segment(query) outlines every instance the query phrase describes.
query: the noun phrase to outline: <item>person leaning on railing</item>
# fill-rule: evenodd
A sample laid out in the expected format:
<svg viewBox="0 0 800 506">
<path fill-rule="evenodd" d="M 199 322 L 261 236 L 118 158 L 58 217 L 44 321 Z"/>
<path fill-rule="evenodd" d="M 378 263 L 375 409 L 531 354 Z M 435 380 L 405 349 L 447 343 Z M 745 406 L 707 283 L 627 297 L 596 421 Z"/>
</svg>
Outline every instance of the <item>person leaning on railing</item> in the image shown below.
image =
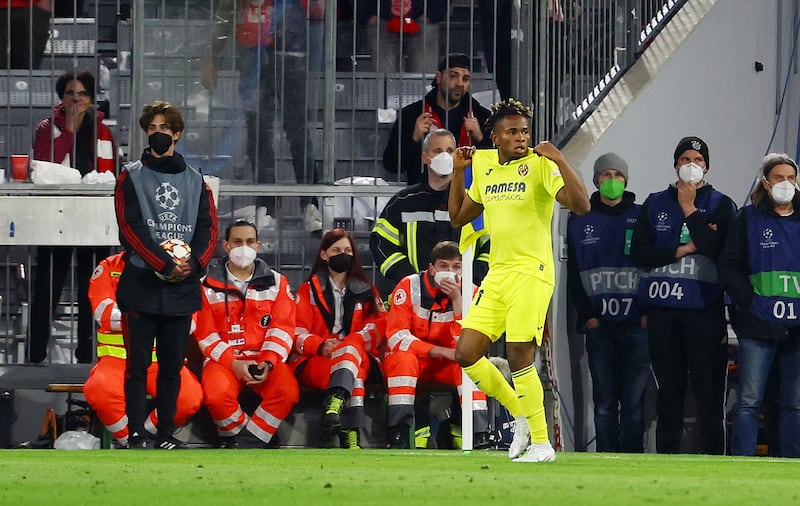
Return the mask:
<svg viewBox="0 0 800 506">
<path fill-rule="evenodd" d="M 33 153 L 34 159 L 52 162 L 77 169 L 83 177 L 93 171 L 114 173 L 117 164 L 115 143 L 111 132 L 104 122 L 104 114 L 95 107 L 95 78 L 89 71 L 66 72 L 57 79 L 55 86 L 59 101 L 54 107 L 50 116 L 43 119 L 36 127 Z M 75 356 L 78 363 L 88 363 L 92 361 L 93 317 L 87 294 L 89 279 L 96 263 L 110 253 L 109 247 L 38 246 L 37 251 L 37 266 L 31 310 L 31 321 L 30 362 L 41 363 L 47 356 L 52 316 L 60 299 L 63 287 L 70 269 L 70 262 L 74 250 L 76 259 L 77 271 L 78 326 L 77 333 L 78 341 Z M 91 215 L 80 218 L 91 220 Z"/>
</svg>

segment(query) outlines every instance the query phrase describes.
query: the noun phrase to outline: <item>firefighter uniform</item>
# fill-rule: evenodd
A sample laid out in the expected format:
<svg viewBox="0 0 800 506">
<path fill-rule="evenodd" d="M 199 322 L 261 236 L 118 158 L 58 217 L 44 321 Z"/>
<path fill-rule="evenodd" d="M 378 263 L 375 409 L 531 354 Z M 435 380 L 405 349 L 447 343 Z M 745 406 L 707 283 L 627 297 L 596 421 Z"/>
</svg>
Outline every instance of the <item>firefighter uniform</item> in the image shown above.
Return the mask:
<svg viewBox="0 0 800 506">
<path fill-rule="evenodd" d="M 196 316 L 198 329 L 195 334 L 202 352 L 206 358 L 202 376 L 202 383 L 206 405 L 217 427 L 219 435 L 224 438 L 237 436 L 245 429 L 265 444 L 269 443 L 281 423 L 299 399 L 299 390 L 297 382 L 285 362 L 292 348 L 295 322 L 295 301 L 288 280 L 282 275 L 271 269 L 260 259 L 256 259 L 254 271 L 244 294 L 230 281 L 225 259 L 215 259 L 211 264 L 203 284 L 203 307 Z M 233 361 L 239 359 L 266 362 L 270 368 L 265 382 L 249 387 L 263 399 L 249 418 L 239 404 L 238 397 L 245 384 L 238 380 L 231 369 Z"/>
<path fill-rule="evenodd" d="M 351 409 L 346 412 L 342 426 L 348 428 L 363 428 L 365 423 L 364 412 L 364 385 L 372 362 L 377 366 L 385 334 L 385 311 L 379 295 L 374 287 L 356 279 L 348 280 L 343 300 L 342 330 L 332 333 L 335 319 L 335 301 L 327 271 L 323 270 L 315 274 L 299 288 L 296 319 L 295 353 L 291 364 L 301 385 L 322 390 L 340 388 L 349 394 L 348 405 Z M 340 341 L 333 349 L 330 357 L 318 355 L 321 345 L 330 337 Z"/>
<path fill-rule="evenodd" d="M 125 445 L 128 437 L 128 419 L 125 409 L 124 379 L 126 363 L 126 351 L 121 331 L 121 313 L 116 302 L 116 288 L 125 263 L 122 252 L 103 259 L 95 269 L 89 284 L 88 294 L 95 319 L 99 326 L 97 333 L 97 352 L 98 360 L 91 370 L 83 389 L 85 397 L 100 420 L 116 440 Z M 180 371 L 181 384 L 178 394 L 175 421 L 176 425 L 183 425 L 195 414 L 202 404 L 202 389 L 196 377 L 184 366 Z M 149 395 L 155 396 L 158 366 L 154 347 L 151 366 L 147 370 L 146 390 Z M 152 410 L 145 421 L 145 430 L 155 434 L 157 425 L 157 410 Z"/>
<path fill-rule="evenodd" d="M 461 323 L 455 319 L 452 302 L 432 282 L 427 271 L 404 277 L 394 290 L 391 300 L 392 305 L 387 320 L 388 353 L 384 360 L 383 369 L 388 385 L 389 404 L 388 427 L 413 426 L 416 389 L 419 383 L 434 382 L 456 386 L 461 397 L 462 371 L 457 362 L 439 358 L 429 358 L 428 353 L 435 346 L 454 349 L 461 332 Z M 486 432 L 488 428 L 488 417 L 486 397 L 482 391 L 474 390 L 473 397 L 474 433 Z"/>
<path fill-rule="evenodd" d="M 379 284 L 383 295 L 391 292 L 394 287 L 403 277 L 414 274 L 428 267 L 431 249 L 439 242 L 445 240 L 459 241 L 460 229 L 451 226 L 448 210 L 449 188 L 439 191 L 432 189 L 424 178 L 419 183 L 401 190 L 391 198 L 381 213 L 370 235 L 370 249 L 381 273 L 389 283 L 388 290 Z M 480 237 L 476 246 L 475 259 L 473 263 L 473 282 L 478 285 L 487 273 L 490 243 L 487 235 Z"/>
</svg>

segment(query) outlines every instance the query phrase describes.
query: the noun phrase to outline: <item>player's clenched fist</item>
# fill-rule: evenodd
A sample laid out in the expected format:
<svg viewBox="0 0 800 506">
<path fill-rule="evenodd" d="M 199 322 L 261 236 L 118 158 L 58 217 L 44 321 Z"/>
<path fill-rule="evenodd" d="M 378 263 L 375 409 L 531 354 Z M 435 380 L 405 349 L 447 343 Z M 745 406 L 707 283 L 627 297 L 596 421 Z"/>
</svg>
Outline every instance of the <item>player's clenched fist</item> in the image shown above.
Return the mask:
<svg viewBox="0 0 800 506">
<path fill-rule="evenodd" d="M 454 170 L 459 170 L 463 171 L 471 162 L 472 157 L 476 149 L 474 146 L 463 146 L 456 149 L 454 156 L 454 165 L 453 163 Z"/>
</svg>

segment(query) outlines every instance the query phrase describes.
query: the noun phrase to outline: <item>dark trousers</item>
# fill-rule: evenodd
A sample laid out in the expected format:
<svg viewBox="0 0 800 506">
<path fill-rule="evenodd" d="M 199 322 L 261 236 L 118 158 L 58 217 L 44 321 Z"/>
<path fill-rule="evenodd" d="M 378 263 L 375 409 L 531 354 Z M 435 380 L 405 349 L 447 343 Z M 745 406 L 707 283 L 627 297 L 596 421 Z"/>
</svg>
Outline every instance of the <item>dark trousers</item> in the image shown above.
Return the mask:
<svg viewBox="0 0 800 506">
<path fill-rule="evenodd" d="M 0 9 L 0 69 L 36 69 L 40 67 L 47 41 L 49 37 L 50 13 L 40 8 L 18 7 L 20 8 L 6 8 Z M 7 55 L 7 48 L 10 44 L 10 55 Z"/>
<path fill-rule="evenodd" d="M 180 387 L 180 373 L 185 357 L 192 315 L 179 316 L 151 314 L 128 310 L 123 312 L 123 333 L 127 354 L 125 381 L 126 411 L 130 433 L 144 434 L 144 423 L 147 415 L 146 398 L 147 369 L 151 363 L 154 341 L 159 368 L 156 389 L 156 407 L 158 414 L 158 438 L 163 439 L 171 436 L 175 428 L 175 418 L 177 398 Z"/>
<path fill-rule="evenodd" d="M 239 90 L 247 124 L 247 153 L 254 171 L 254 181 L 259 184 L 276 184 L 276 156 L 274 147 L 276 118 L 286 134 L 292 159 L 296 182 L 300 184 L 320 183 L 320 175 L 315 164 L 308 128 L 308 115 L 306 87 L 306 57 L 301 55 L 277 53 L 270 47 L 249 47 L 239 46 L 237 65 L 240 72 Z M 304 195 L 301 199 L 301 208 L 316 200 Z M 273 211 L 272 199 L 267 198 L 258 204 L 268 206 L 269 212 Z"/>
<path fill-rule="evenodd" d="M 644 415 L 644 403 L 645 393 L 650 376 L 650 362 L 647 332 L 638 323 L 613 323 L 601 321 L 599 328 L 586 328 L 586 347 L 593 388 L 594 418 L 597 452 L 614 452 L 643 453 Z"/>
<path fill-rule="evenodd" d="M 708 454 L 723 454 L 725 449 L 724 410 L 725 386 L 727 362 L 727 343 L 723 307 L 719 304 L 712 307 L 694 310 L 649 309 L 647 323 L 652 366 L 658 385 L 656 444 L 658 453 L 680 453 L 684 415 L 683 404 L 688 380 L 690 380 L 697 407 L 697 416 L 701 438 L 700 452 Z"/>
<path fill-rule="evenodd" d="M 61 297 L 64 284 L 70 271 L 70 264 L 73 252 L 75 252 L 77 270 L 76 274 L 78 311 L 77 347 L 75 355 L 78 362 L 87 363 L 92 361 L 94 328 L 92 311 L 88 296 L 88 287 L 91 275 L 98 262 L 108 256 L 110 252 L 109 247 L 48 247 L 40 246 L 37 250 L 37 270 L 34 282 L 34 291 L 31 309 L 30 336 L 30 361 L 34 363 L 42 362 L 46 358 L 53 313 Z"/>
</svg>

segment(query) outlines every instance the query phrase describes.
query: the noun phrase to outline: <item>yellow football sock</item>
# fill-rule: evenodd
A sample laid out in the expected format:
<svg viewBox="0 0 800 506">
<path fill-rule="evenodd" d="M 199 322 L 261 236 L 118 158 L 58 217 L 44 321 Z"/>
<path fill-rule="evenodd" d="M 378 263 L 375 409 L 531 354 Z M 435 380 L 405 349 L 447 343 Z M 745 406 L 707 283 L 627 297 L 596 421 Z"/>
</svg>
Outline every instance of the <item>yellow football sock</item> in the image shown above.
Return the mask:
<svg viewBox="0 0 800 506">
<path fill-rule="evenodd" d="M 463 369 L 472 380 L 483 392 L 499 401 L 509 412 L 514 417 L 521 415 L 523 412 L 519 402 L 517 394 L 499 370 L 486 357 L 482 357 L 470 366 Z"/>
<path fill-rule="evenodd" d="M 512 377 L 522 411 L 528 421 L 530 429 L 532 442 L 537 443 L 543 443 L 549 441 L 548 431 L 544 406 L 544 395 L 543 388 L 536 369 L 534 365 L 521 369 L 512 373 Z"/>
</svg>

